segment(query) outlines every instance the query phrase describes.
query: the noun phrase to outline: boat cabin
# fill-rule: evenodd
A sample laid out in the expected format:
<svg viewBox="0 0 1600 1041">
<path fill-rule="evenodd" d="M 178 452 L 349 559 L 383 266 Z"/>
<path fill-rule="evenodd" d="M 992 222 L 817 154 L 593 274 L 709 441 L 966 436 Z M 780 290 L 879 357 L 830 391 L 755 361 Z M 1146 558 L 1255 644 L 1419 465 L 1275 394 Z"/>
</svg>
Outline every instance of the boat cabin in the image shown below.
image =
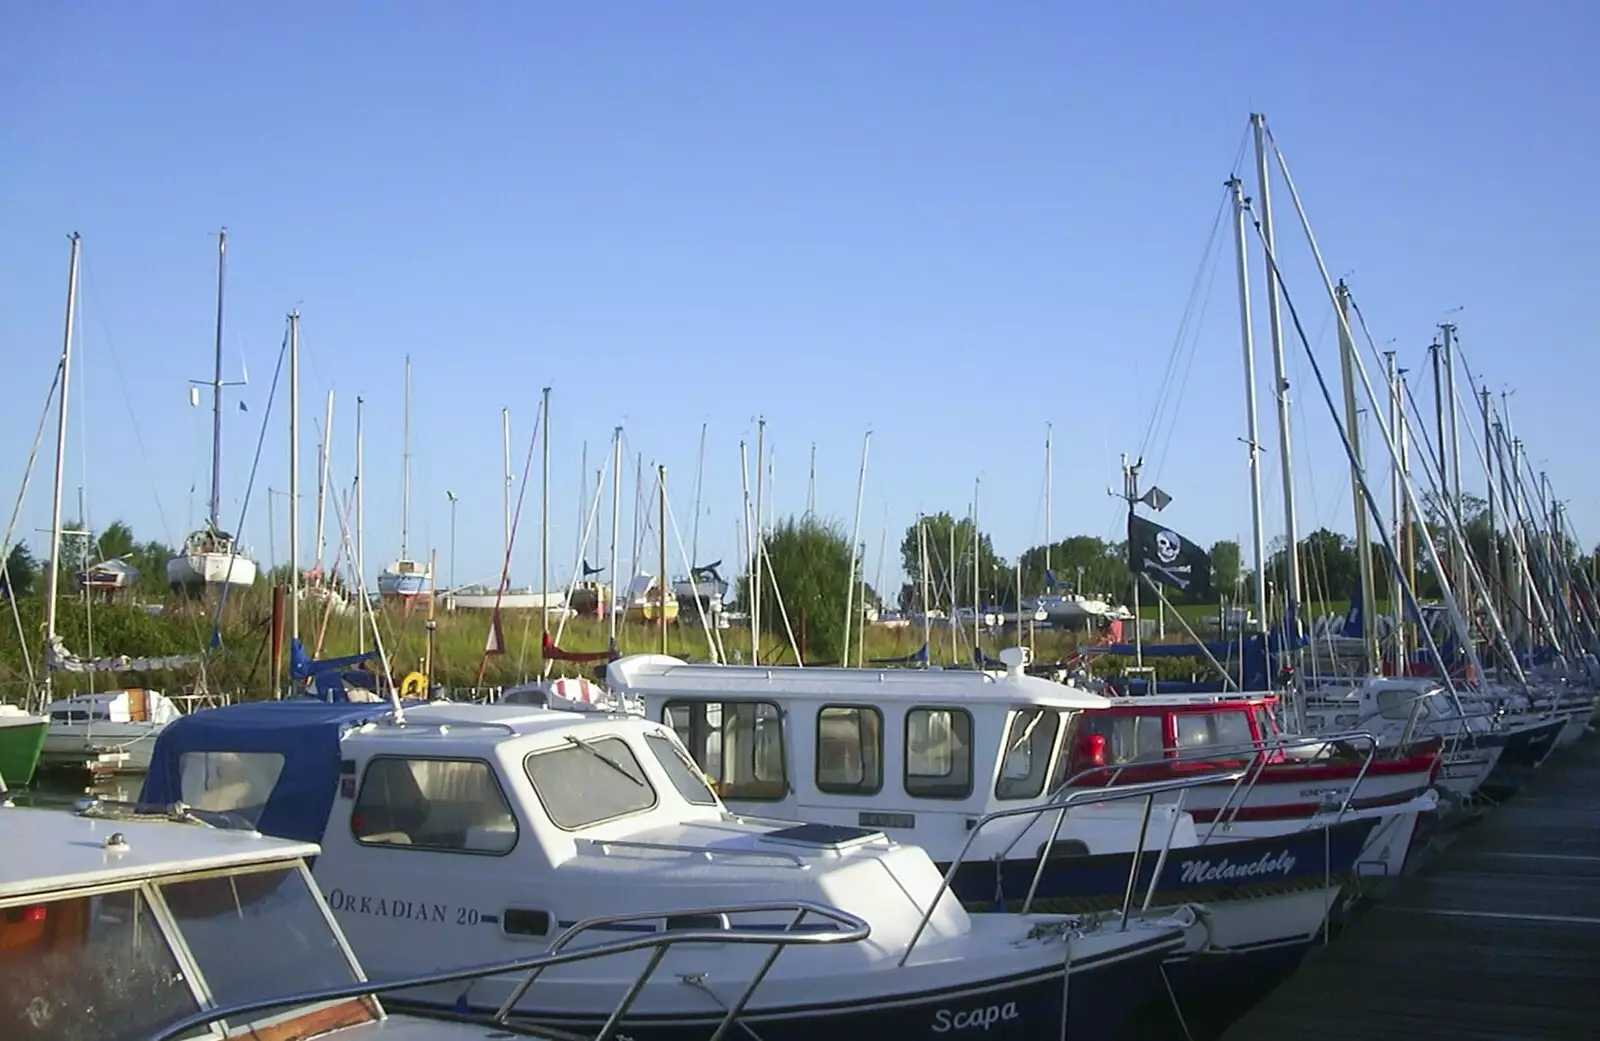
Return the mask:
<svg viewBox="0 0 1600 1041">
<path fill-rule="evenodd" d="M 181 715 L 175 704 L 161 692 L 137 688 L 130 688 L 125 690 L 76 695 L 49 703 L 48 711 L 52 725 L 111 723 L 145 723 L 158 725 L 168 723 Z"/>
<path fill-rule="evenodd" d="M 75 1038 L 142 1039 L 205 1009 L 359 982 L 363 977 L 303 863 L 317 848 L 308 844 L 163 821 L 96 819 L 54 810 L 0 807 L 0 829 L 8 848 L 27 849 L 29 855 L 0 857 L 0 1034 L 7 1041 L 58 1041 Z M 185 1037 L 250 1037 L 286 1041 L 335 1035 L 337 1028 L 377 1022 L 385 1016 L 376 999 L 366 996 L 231 1018 Z"/>
<path fill-rule="evenodd" d="M 1006 650 L 1007 671 L 700 665 L 661 655 L 630 655 L 608 665 L 606 686 L 614 692 L 644 699 L 646 717 L 670 725 L 726 803 L 739 812 L 877 829 L 927 849 L 937 863 L 958 857 L 974 823 L 987 813 L 1042 801 L 1065 779 L 1076 720 L 1084 713 L 1112 704 L 1098 694 L 1024 674 L 1021 655 Z M 1074 813 L 1059 835 L 1093 853 L 1128 839 L 1120 819 L 1138 811 L 1131 803 L 1105 803 Z M 1039 822 L 1024 817 L 984 832 L 999 848 Z M 1117 827 L 1118 841 L 1096 827 Z"/>
<path fill-rule="evenodd" d="M 1106 707 L 1085 713 L 1078 720 L 1066 773 L 1077 784 L 1135 783 L 1170 776 L 1173 768 L 1191 768 L 1198 772 L 1214 770 L 1221 764 L 1251 760 L 1281 737 L 1274 713 L 1276 695 L 1263 693 L 1228 695 L 1150 695 L 1110 699 Z M 1107 767 L 1106 774 L 1077 775 Z"/>
<path fill-rule="evenodd" d="M 846 909 L 871 909 L 873 942 L 905 941 L 938 891 L 940 876 L 921 849 L 891 843 L 879 830 L 745 821 L 729 813 L 670 728 L 636 715 L 527 706 L 432 703 L 408 708 L 398 717 L 388 706 L 303 700 L 238 704 L 185 716 L 161 733 L 140 801 L 236 813 L 265 832 L 320 842 L 314 875 L 363 963 L 377 975 L 402 975 L 437 965 L 488 963 L 536 953 L 572 924 L 598 915 L 780 900 L 805 900 Z M 929 925 L 929 936 L 959 934 L 968 919 L 947 893 Z M 757 928 L 783 928 L 791 915 L 779 912 L 753 918 Z M 704 926 L 704 916 L 678 923 L 666 913 L 652 929 Z"/>
</svg>

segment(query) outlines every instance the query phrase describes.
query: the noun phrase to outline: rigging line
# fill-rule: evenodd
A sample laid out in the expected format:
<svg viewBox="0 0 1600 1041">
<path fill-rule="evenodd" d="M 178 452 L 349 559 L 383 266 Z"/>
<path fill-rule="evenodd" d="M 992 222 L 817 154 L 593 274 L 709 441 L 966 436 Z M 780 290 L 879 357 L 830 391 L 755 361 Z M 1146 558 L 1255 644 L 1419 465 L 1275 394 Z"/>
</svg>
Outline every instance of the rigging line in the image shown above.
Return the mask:
<svg viewBox="0 0 1600 1041">
<path fill-rule="evenodd" d="M 1341 431 L 1340 439 L 1354 479 L 1359 485 L 1362 496 L 1380 534 L 1380 542 L 1388 567 L 1400 571 L 1387 535 L 1387 529 L 1376 499 L 1368 487 L 1364 472 L 1348 438 L 1342 434 L 1339 412 L 1306 334 L 1297 308 L 1293 303 L 1286 281 L 1271 249 L 1267 248 L 1259 220 L 1252 211 L 1250 222 L 1264 248 L 1266 262 L 1271 265 L 1277 276 L 1279 288 L 1298 338 L 1315 375 L 1321 395 L 1337 430 Z M 1450 678 L 1447 664 L 1430 631 L 1425 626 L 1420 628 L 1446 687 L 1454 698 L 1456 690 Z M 1400 583 L 1406 602 L 1404 607 L 1422 616 L 1421 607 L 1410 581 L 1403 579 Z M 1438 559 L 1432 543 L 1424 529 L 1424 541 L 1429 550 L 1430 559 Z"/>
<path fill-rule="evenodd" d="M 1194 362 L 1198 354 L 1198 344 L 1210 303 L 1214 296 L 1214 286 L 1221 266 L 1217 261 L 1219 254 L 1213 253 L 1210 274 L 1202 300 L 1199 314 L 1195 319 L 1183 377 L 1178 383 L 1177 398 L 1172 401 L 1170 419 L 1157 461 L 1150 479 L 1152 483 L 1161 476 L 1177 425 L 1177 420 Z"/>
<path fill-rule="evenodd" d="M 286 328 L 269 393 L 263 414 L 256 448 L 240 511 L 240 521 L 234 532 L 233 553 L 229 559 L 229 574 L 225 576 L 212 622 L 212 628 L 209 644 L 212 649 L 221 647 L 221 616 L 228 598 L 229 583 L 225 579 L 230 576 L 239 552 L 239 539 L 246 519 L 252 492 L 265 442 L 275 396 L 289 344 L 289 334 Z"/>
<path fill-rule="evenodd" d="M 85 287 L 88 296 L 94 304 L 115 375 L 124 397 L 124 405 L 128 413 L 137 451 L 152 491 L 152 496 L 162 528 L 162 533 L 169 545 L 174 543 L 171 526 L 165 513 L 159 489 L 137 418 L 137 413 L 132 406 L 132 399 L 111 331 L 106 307 L 99 293 L 90 261 L 84 257 L 83 268 Z"/>
<path fill-rule="evenodd" d="M 1201 258 L 1197 265 L 1188 296 L 1168 356 L 1152 412 L 1140 442 L 1139 455 L 1143 455 L 1158 427 L 1167 408 L 1167 401 L 1178 359 L 1182 351 L 1207 267 L 1211 263 L 1229 196 L 1224 190 L 1220 198 Z"/>
</svg>

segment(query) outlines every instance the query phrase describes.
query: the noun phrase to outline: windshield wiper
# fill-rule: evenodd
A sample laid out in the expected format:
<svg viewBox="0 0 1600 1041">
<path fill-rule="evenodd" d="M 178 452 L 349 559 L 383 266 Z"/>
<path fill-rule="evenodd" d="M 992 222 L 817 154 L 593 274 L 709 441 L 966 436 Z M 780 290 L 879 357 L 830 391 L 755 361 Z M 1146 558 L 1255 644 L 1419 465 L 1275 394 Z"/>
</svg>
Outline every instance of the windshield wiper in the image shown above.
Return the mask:
<svg viewBox="0 0 1600 1041">
<path fill-rule="evenodd" d="M 595 757 L 632 782 L 637 786 L 642 787 L 646 786 L 644 781 L 634 776 L 623 766 L 600 751 L 583 739 L 567 734 L 566 739 Z"/>
</svg>

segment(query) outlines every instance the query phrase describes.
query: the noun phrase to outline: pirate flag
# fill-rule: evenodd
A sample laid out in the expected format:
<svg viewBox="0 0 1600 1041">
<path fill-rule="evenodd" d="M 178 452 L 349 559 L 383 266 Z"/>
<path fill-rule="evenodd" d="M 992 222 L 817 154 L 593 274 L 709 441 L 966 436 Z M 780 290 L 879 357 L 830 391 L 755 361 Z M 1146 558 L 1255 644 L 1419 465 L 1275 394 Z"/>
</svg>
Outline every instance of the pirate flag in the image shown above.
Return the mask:
<svg viewBox="0 0 1600 1041">
<path fill-rule="evenodd" d="M 1196 599 L 1209 599 L 1211 588 L 1211 562 L 1208 554 L 1198 546 L 1172 530 L 1130 512 L 1128 522 L 1128 546 L 1130 571 L 1146 574 L 1153 580 L 1174 587 Z"/>
</svg>

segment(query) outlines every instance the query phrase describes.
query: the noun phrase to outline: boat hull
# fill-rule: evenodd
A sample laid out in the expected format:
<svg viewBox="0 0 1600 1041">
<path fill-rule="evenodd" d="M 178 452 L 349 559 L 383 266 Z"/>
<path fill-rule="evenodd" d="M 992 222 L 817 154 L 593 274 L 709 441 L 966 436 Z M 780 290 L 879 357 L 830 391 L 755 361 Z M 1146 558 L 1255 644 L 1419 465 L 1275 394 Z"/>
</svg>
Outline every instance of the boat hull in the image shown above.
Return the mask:
<svg viewBox="0 0 1600 1041">
<path fill-rule="evenodd" d="M 35 772 L 41 753 L 48 724 L 47 720 L 37 717 L 26 717 L 21 721 L 11 721 L 0 715 L 0 779 L 8 786 L 24 785 L 30 782 Z"/>
<path fill-rule="evenodd" d="M 840 992 L 855 989 L 862 976 L 891 976 L 908 980 L 921 976 L 945 975 L 969 961 L 959 959 L 934 972 L 914 973 L 911 965 L 892 973 L 864 973 L 853 981 L 817 979 L 815 992 L 829 997 L 777 1005 L 764 1005 L 770 981 L 760 986 L 738 1022 L 763 1041 L 882 1041 L 886 1037 L 932 1037 L 980 1034 L 987 1041 L 1026 1041 L 1063 1036 L 1070 1041 L 1117 1041 L 1139 1009 L 1164 996 L 1162 966 L 1183 943 L 1183 933 L 1165 933 L 1144 942 L 1099 954 L 1072 955 L 1070 989 L 1064 988 L 1062 966 L 873 995 Z M 709 984 L 719 993 L 715 997 L 700 992 L 702 1012 L 652 1014 L 644 1009 L 624 1015 L 618 1032 L 634 1041 L 704 1041 L 713 1034 L 722 1017 L 721 1006 L 734 1000 L 744 983 Z M 606 1021 L 605 1013 L 570 1013 L 557 1008 L 520 1010 L 530 1002 L 526 999 L 511 1021 L 569 1031 L 594 1037 Z M 449 1005 L 393 996 L 385 999 L 389 1006 L 443 1009 L 485 1017 L 497 1007 L 481 999 Z M 614 1004 L 621 983 L 612 987 L 606 1005 Z M 1064 997 L 1066 1005 L 1066 1031 L 1060 1031 Z M 677 982 L 679 993 L 696 991 Z"/>
<path fill-rule="evenodd" d="M 40 766 L 48 769 L 82 771 L 95 775 L 138 774 L 148 771 L 162 724 L 95 722 L 90 724 L 74 723 L 51 723 L 44 733 Z"/>
<path fill-rule="evenodd" d="M 167 577 L 169 585 L 174 591 L 195 592 L 222 587 L 245 588 L 254 585 L 258 571 L 256 563 L 242 553 L 196 553 L 173 557 L 167 564 Z"/>
<path fill-rule="evenodd" d="M 424 595 L 428 587 L 428 577 L 425 573 L 395 574 L 386 572 L 379 575 L 378 584 L 380 595 L 386 598 L 408 600 Z"/>
</svg>

